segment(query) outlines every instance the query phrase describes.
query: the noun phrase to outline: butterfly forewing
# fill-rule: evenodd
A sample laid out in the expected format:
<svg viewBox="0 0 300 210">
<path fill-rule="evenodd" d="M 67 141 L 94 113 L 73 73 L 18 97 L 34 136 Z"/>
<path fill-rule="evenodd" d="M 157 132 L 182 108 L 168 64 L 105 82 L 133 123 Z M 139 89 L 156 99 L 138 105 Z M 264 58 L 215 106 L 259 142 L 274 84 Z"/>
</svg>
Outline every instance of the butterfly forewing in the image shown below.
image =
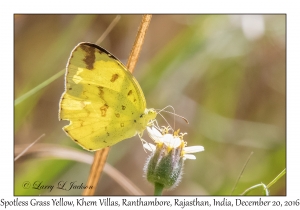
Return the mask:
<svg viewBox="0 0 300 210">
<path fill-rule="evenodd" d="M 137 132 L 136 125 L 146 108 L 146 102 L 142 91 L 139 85 L 131 74 L 118 59 L 102 48 L 96 45 L 88 43 L 81 43 L 76 46 L 72 52 L 67 65 L 65 93 L 62 96 L 60 106 L 60 119 L 65 120 L 69 120 L 71 123 L 63 128 L 70 137 L 85 149 L 91 150 L 95 150 L 110 146 L 124 139 L 134 136 Z"/>
</svg>

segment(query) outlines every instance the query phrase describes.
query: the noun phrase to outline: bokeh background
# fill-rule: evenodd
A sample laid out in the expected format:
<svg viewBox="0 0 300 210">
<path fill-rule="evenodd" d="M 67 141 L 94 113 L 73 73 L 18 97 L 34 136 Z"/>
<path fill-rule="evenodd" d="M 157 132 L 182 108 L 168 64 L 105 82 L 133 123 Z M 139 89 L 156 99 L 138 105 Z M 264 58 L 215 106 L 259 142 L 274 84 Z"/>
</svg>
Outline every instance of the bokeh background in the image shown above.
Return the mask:
<svg viewBox="0 0 300 210">
<path fill-rule="evenodd" d="M 189 125 L 179 118 L 175 119 L 176 127 L 189 134 L 185 138 L 189 146 L 200 145 L 205 146 L 205 151 L 196 154 L 197 160 L 186 160 L 182 180 L 178 187 L 170 191 L 165 191 L 163 195 L 231 195 L 237 179 L 241 177 L 232 195 L 239 195 L 247 188 L 260 183 L 269 184 L 286 166 L 286 15 L 153 15 L 134 74 L 143 89 L 147 102 L 147 107 L 161 109 L 168 105 L 172 105 L 178 114 L 189 119 Z M 46 134 L 37 144 L 53 144 L 59 147 L 69 146 L 89 154 L 68 138 L 61 129 L 68 121 L 58 121 L 58 106 L 60 97 L 64 90 L 64 79 L 62 74 L 51 82 L 51 77 L 64 69 L 71 51 L 80 42 L 96 42 L 117 15 L 26 15 L 14 15 L 14 99 L 17 100 L 30 90 L 38 88 L 40 84 L 50 83 L 14 106 L 15 153 L 16 157 L 18 147 L 31 143 L 41 135 Z M 74 190 L 66 191 L 58 189 L 49 190 L 25 189 L 21 185 L 26 181 L 41 181 L 43 185 L 56 185 L 60 181 L 74 182 L 85 185 L 91 165 L 39 154 L 31 153 L 14 161 L 14 195 L 81 195 L 82 190 Z M 153 186 L 148 183 L 143 176 L 143 167 L 149 153 L 145 153 L 137 136 L 114 145 L 111 149 L 107 161 L 142 190 L 147 195 L 153 195 Z M 121 15 L 119 21 L 100 45 L 109 51 L 126 64 L 141 20 L 142 15 Z M 96 190 L 96 195 L 128 195 L 128 193 L 107 174 L 103 174 Z M 285 175 L 270 188 L 270 195 L 286 195 L 286 180 Z M 163 114 L 172 125 L 174 120 L 172 115 Z M 241 176 L 240 174 L 251 152 L 253 153 Z M 262 195 L 262 190 L 255 190 L 252 195 Z M 159 125 L 165 125 L 164 121 L 158 116 Z M 145 139 L 151 142 L 148 136 L 144 135 Z"/>
</svg>

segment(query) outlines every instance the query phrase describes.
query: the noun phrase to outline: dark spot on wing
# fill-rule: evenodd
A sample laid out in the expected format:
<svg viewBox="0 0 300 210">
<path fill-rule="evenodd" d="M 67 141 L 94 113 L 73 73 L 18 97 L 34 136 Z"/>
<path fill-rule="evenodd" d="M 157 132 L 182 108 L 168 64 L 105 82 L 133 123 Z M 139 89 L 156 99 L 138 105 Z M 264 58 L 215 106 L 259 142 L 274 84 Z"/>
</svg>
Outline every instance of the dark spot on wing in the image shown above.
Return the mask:
<svg viewBox="0 0 300 210">
<path fill-rule="evenodd" d="M 132 94 L 132 90 L 131 90 L 128 92 L 128 96 Z"/>
<path fill-rule="evenodd" d="M 120 123 L 121 127 L 124 127 L 124 123 Z"/>
<path fill-rule="evenodd" d="M 74 139 L 75 142 L 77 142 L 79 141 Z"/>
<path fill-rule="evenodd" d="M 86 66 L 87 69 L 92 70 L 94 67 L 93 66 L 95 62 L 95 48 L 89 45 L 83 44 L 79 46 L 81 47 L 81 49 L 85 52 L 85 56 L 83 60 L 85 62 Z"/>
<path fill-rule="evenodd" d="M 114 115 L 118 118 L 121 116 L 119 115 L 121 114 L 117 113 Z"/>
<path fill-rule="evenodd" d="M 106 116 L 106 112 L 109 107 L 107 104 L 104 104 L 101 108 L 100 106 L 101 116 L 104 117 Z"/>
<path fill-rule="evenodd" d="M 104 143 L 108 143 L 104 140 L 103 141 Z"/>
<path fill-rule="evenodd" d="M 109 81 L 114 82 L 119 78 L 119 75 L 117 74 L 113 74 L 111 80 Z"/>
<path fill-rule="evenodd" d="M 136 123 L 136 120 L 133 121 Z"/>
<path fill-rule="evenodd" d="M 109 136 L 110 135 L 107 131 L 107 136 Z"/>
<path fill-rule="evenodd" d="M 69 88 L 69 90 L 72 90 L 72 88 Z"/>
<path fill-rule="evenodd" d="M 125 110 L 126 108 L 126 106 L 122 105 L 122 110 Z"/>
<path fill-rule="evenodd" d="M 98 95 L 99 93 L 100 98 L 104 100 L 104 96 L 103 98 L 104 94 L 103 87 L 102 86 L 98 86 L 99 91 Z"/>
</svg>

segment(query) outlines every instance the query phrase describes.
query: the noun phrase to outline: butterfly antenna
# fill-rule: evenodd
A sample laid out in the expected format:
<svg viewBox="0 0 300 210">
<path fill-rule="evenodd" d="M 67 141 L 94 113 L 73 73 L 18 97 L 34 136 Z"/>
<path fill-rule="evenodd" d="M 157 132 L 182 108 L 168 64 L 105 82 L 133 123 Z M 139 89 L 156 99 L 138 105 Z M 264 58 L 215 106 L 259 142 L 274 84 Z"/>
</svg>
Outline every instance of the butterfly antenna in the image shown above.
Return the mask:
<svg viewBox="0 0 300 210">
<path fill-rule="evenodd" d="M 171 107 L 173 110 L 175 114 L 175 108 L 174 110 L 173 106 L 169 105 L 163 108 L 164 109 L 159 110 L 159 112 L 163 111 L 168 108 Z"/>
<path fill-rule="evenodd" d="M 157 112 L 165 121 L 171 129 L 173 132 L 174 130 L 170 125 L 163 115 L 159 112 Z"/>
<path fill-rule="evenodd" d="M 166 107 L 158 112 L 165 112 L 171 114 L 173 114 L 175 118 L 175 116 L 176 116 L 182 119 L 188 124 L 189 124 L 189 121 L 184 117 L 175 113 L 176 112 L 171 112 L 164 110 Z M 167 107 L 171 106 L 170 107 L 174 108 L 172 106 L 168 105 L 170 106 L 167 106 Z"/>
<path fill-rule="evenodd" d="M 160 113 L 161 112 L 163 112 L 164 111 L 165 113 L 165 109 L 170 108 L 172 108 L 173 112 L 172 113 L 174 117 L 174 121 L 173 119 L 174 125 L 174 130 L 175 128 L 175 110 L 173 106 L 169 105 L 158 111 L 158 113 L 163 117 Z M 172 128 L 169 124 L 168 122 L 168 125 Z M 173 128 L 172 130 L 174 131 Z M 171 113 L 170 111 L 169 113 Z"/>
</svg>

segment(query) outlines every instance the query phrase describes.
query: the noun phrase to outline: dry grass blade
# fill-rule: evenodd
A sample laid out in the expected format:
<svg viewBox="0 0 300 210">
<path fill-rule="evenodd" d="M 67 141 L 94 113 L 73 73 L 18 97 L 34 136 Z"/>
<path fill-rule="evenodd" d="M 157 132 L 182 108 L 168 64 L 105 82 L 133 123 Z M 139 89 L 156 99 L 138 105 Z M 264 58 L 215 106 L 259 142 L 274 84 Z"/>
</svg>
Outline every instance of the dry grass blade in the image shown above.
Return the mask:
<svg viewBox="0 0 300 210">
<path fill-rule="evenodd" d="M 99 44 L 103 41 L 114 27 L 118 22 L 120 19 L 120 15 L 117 15 L 115 18 L 108 27 L 105 31 L 101 36 L 101 37 L 94 43 L 98 45 Z"/>
<path fill-rule="evenodd" d="M 46 135 L 44 134 L 43 134 L 39 137 L 33 142 L 25 148 L 24 149 L 24 150 L 17 155 L 14 159 L 14 161 L 18 160 L 19 158 L 27 152 L 30 147 L 31 147 L 39 140 Z"/>
<path fill-rule="evenodd" d="M 238 179 L 237 179 L 235 184 L 232 190 L 231 194 L 231 196 L 236 188 L 237 184 L 241 177 L 250 159 L 253 154 L 253 152 L 251 152 L 244 165 L 239 176 L 238 175 Z"/>
<path fill-rule="evenodd" d="M 95 186 L 91 189 L 85 189 L 82 195 L 94 195 L 96 187 L 100 178 L 101 173 L 105 164 L 109 150 L 109 148 L 105 148 L 101 150 L 100 150 L 95 153 L 94 159 L 89 176 L 87 184 L 89 186 Z M 143 15 L 139 30 L 138 31 L 135 42 L 128 60 L 127 66 L 128 70 L 132 73 L 136 64 L 144 39 L 144 38 L 152 16 L 150 15 Z"/>
<path fill-rule="evenodd" d="M 60 159 L 71 160 L 83 163 L 89 164 L 93 164 L 93 158 L 92 154 L 76 149 L 69 147 L 59 145 L 40 143 L 32 145 L 33 144 L 27 145 L 15 145 L 15 152 L 18 156 L 22 156 L 31 155 L 35 155 L 39 157 L 48 158 L 55 158 Z M 104 166 L 103 171 L 110 177 L 115 181 L 130 195 L 143 195 L 145 194 L 126 177 L 116 169 L 110 165 L 106 163 Z M 27 151 L 25 155 L 24 153 L 25 149 Z"/>
</svg>

